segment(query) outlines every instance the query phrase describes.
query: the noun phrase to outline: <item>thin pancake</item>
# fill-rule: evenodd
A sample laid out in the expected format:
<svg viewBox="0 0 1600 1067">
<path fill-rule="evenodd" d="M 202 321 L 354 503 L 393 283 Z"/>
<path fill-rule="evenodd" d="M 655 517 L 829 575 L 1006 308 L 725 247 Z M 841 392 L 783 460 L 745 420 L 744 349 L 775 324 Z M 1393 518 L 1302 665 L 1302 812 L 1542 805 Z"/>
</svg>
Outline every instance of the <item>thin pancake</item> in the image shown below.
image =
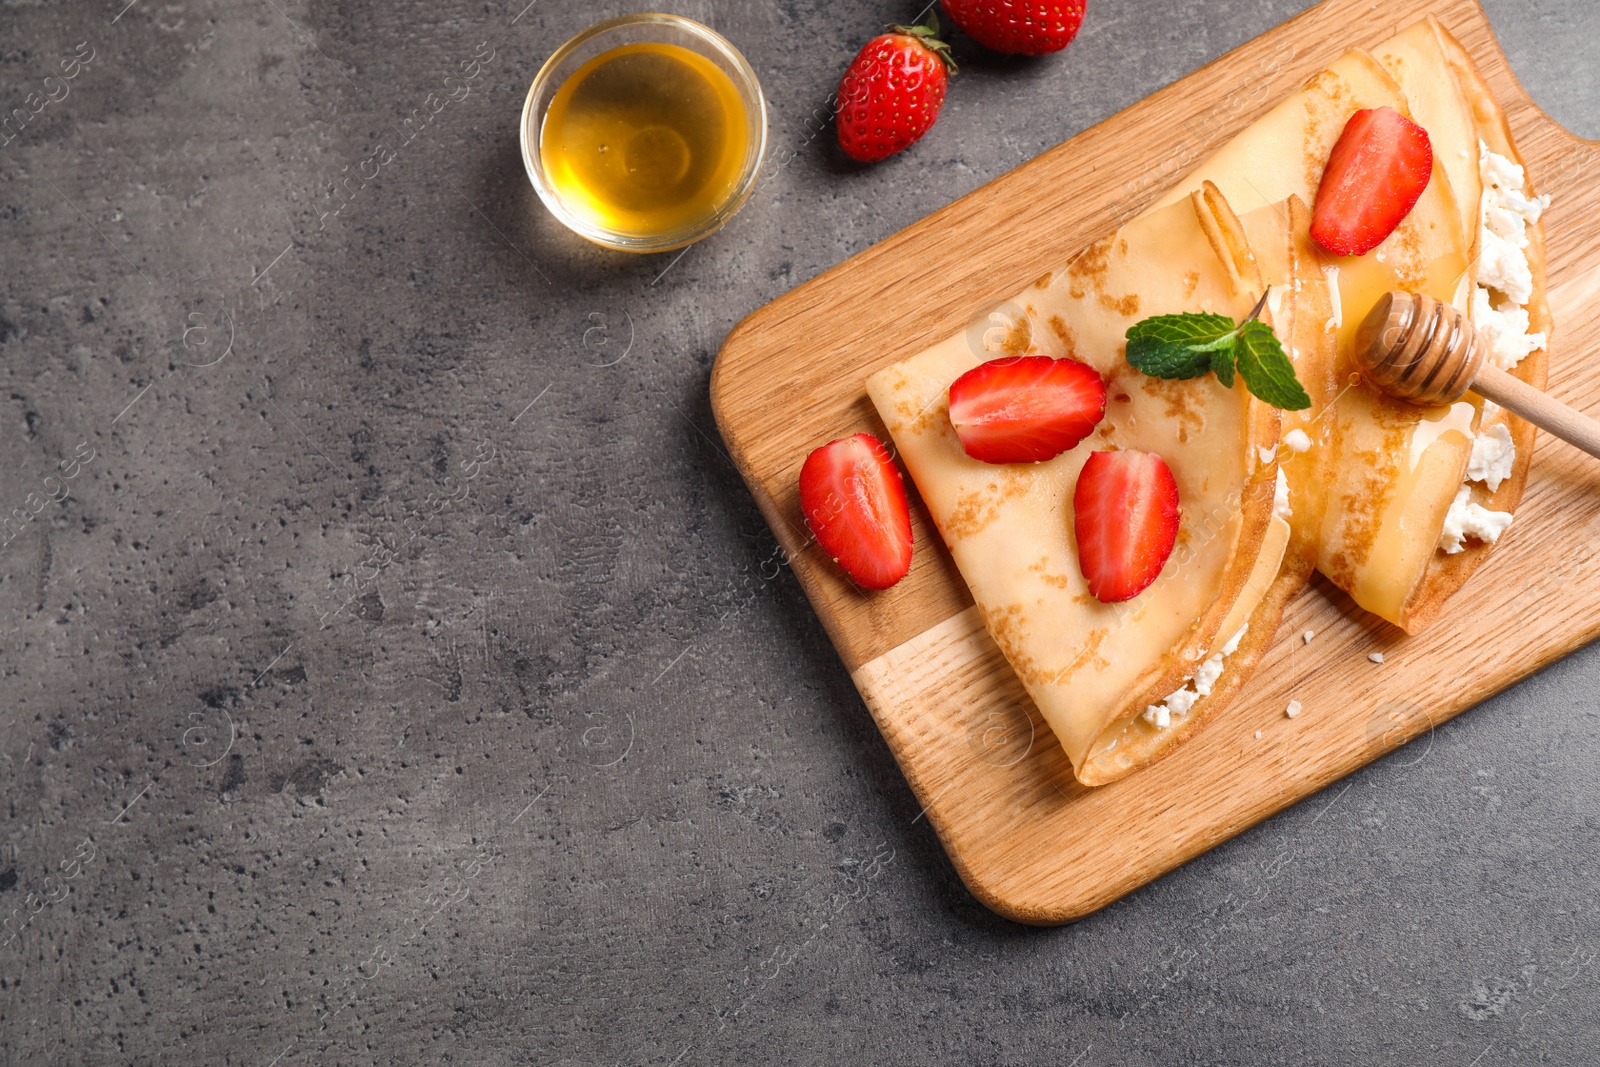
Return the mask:
<svg viewBox="0 0 1600 1067">
<path fill-rule="evenodd" d="M 1405 96 L 1413 119 L 1428 131 L 1436 157 L 1446 173 L 1460 215 L 1462 231 L 1468 238 L 1471 256 L 1476 256 L 1481 192 L 1477 146 L 1478 137 L 1470 104 L 1459 80 L 1450 74 L 1446 30 L 1430 15 L 1373 50 L 1373 54 L 1395 80 Z"/>
<path fill-rule="evenodd" d="M 1231 703 L 1271 643 L 1287 603 L 1303 588 L 1313 569 L 1325 500 L 1326 470 L 1335 458 L 1337 423 L 1330 406 L 1338 390 L 1332 374 L 1334 335 L 1327 323 L 1332 308 L 1320 271 L 1320 258 L 1308 238 L 1309 210 L 1297 197 L 1282 204 L 1259 208 L 1240 221 L 1264 284 L 1274 287 L 1268 314 L 1313 403 L 1305 412 L 1281 412 L 1281 431 L 1290 441 L 1298 428 L 1312 445 L 1299 453 L 1281 438 L 1274 457 L 1286 476 L 1291 512 L 1287 519 L 1274 514 L 1249 577 L 1217 634 L 1226 640 L 1248 622 L 1242 641 L 1223 662 L 1222 673 L 1186 716 L 1163 730 L 1154 730 L 1141 716 L 1125 719 L 1102 732 L 1077 774 L 1088 785 L 1112 780 L 1171 751 Z"/>
<path fill-rule="evenodd" d="M 1288 328 L 1277 331 L 1312 404 L 1303 411 L 1282 412 L 1282 435 L 1290 441 L 1298 429 L 1311 446 L 1301 453 L 1285 444 L 1277 455 L 1290 487 L 1292 550 L 1309 570 L 1315 563 L 1339 446 L 1336 402 L 1345 384 L 1338 374 L 1331 294 L 1321 270 L 1322 255 L 1309 237 L 1310 210 L 1299 197 L 1291 197 L 1281 205 L 1255 210 L 1242 220 L 1266 283 L 1271 287 L 1268 306 L 1275 319 L 1287 320 Z"/>
<path fill-rule="evenodd" d="M 1506 117 L 1475 64 L 1459 41 L 1435 24 L 1450 70 L 1470 104 L 1477 136 L 1493 151 L 1522 165 L 1526 176 L 1526 165 L 1515 145 Z M 1495 544 L 1470 540 L 1458 554 L 1435 553 L 1424 578 L 1406 605 L 1407 629 L 1414 634 L 1437 618 L 1445 602 L 1489 556 Z M 1513 513 L 1523 496 L 1536 436 L 1534 425 L 1503 410 L 1498 417 L 1507 424 L 1516 453 L 1510 476 L 1492 494 L 1482 485 L 1473 485 L 1473 500 L 1492 510 Z M 1547 297 L 1546 239 L 1542 221 L 1528 228 L 1529 245 L 1526 252 L 1533 279 L 1532 298 L 1527 305 L 1531 332 L 1551 333 L 1553 325 Z M 1541 391 L 1547 386 L 1548 347 L 1531 352 L 1509 372 Z M 1535 191 L 1529 180 L 1524 191 L 1531 197 Z"/>
<path fill-rule="evenodd" d="M 1397 624 L 1404 622 L 1406 602 L 1422 582 L 1438 543 L 1438 532 L 1469 464 L 1476 411 L 1469 403 L 1450 413 L 1425 411 L 1386 397 L 1359 380 L 1352 351 L 1356 326 L 1377 297 L 1391 289 L 1426 292 L 1446 302 L 1456 298 L 1469 267 L 1469 244 L 1445 166 L 1436 158 L 1433 178 L 1412 212 L 1378 248 L 1364 256 L 1326 259 L 1330 291 L 1338 289 L 1333 318 L 1339 341 L 1333 374 L 1348 385 L 1336 403 L 1338 462 L 1321 469 L 1329 480 L 1317 567 L 1362 606 Z M 1409 105 L 1400 87 L 1376 58 L 1352 49 L 1221 149 L 1167 197 L 1179 196 L 1209 179 L 1231 200 L 1273 202 L 1293 195 L 1312 203 L 1330 150 L 1355 110 L 1385 106 L 1409 114 Z M 1443 92 L 1429 96 L 1430 106 L 1446 109 L 1450 98 Z M 1329 370 L 1319 366 L 1305 371 L 1320 378 Z"/>
<path fill-rule="evenodd" d="M 1124 336 L 1129 326 L 1150 315 L 1205 310 L 1243 318 L 1261 290 L 1260 273 L 1226 204 L 1196 196 L 1131 224 L 1093 246 L 963 332 L 870 378 L 868 390 L 981 611 L 987 629 L 1016 671 L 1086 784 L 1106 782 L 1159 753 L 1151 752 L 1125 766 L 1084 763 L 1097 737 L 1183 686 L 1202 661 L 1230 638 L 1218 631 L 1246 587 L 1271 520 L 1277 466 L 1260 458 L 1278 439 L 1277 411 L 1211 378 L 1175 382 L 1145 377 L 1126 364 Z M 1023 351 L 1076 358 L 1094 366 L 1108 382 L 1108 412 L 1095 434 L 1071 451 L 1043 464 L 995 466 L 967 458 L 948 421 L 947 388 L 956 377 L 989 358 Z M 1182 517 L 1177 548 L 1159 579 L 1138 597 L 1123 604 L 1102 604 L 1087 593 L 1072 533 L 1071 495 L 1079 471 L 1092 450 L 1135 447 L 1163 455 L 1178 481 Z M 1170 731 L 1174 741 L 1203 718 L 1199 708 L 1182 730 Z"/>
</svg>

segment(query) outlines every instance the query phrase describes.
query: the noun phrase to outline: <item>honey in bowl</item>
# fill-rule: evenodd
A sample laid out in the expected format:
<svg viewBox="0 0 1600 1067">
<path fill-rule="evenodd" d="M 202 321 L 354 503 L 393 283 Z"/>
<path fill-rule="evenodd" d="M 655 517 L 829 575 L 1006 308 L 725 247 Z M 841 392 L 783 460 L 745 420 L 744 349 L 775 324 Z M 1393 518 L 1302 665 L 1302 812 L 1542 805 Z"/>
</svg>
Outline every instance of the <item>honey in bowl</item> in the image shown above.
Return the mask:
<svg viewBox="0 0 1600 1067">
<path fill-rule="evenodd" d="M 539 150 L 546 177 L 569 210 L 606 231 L 643 238 L 689 230 L 712 216 L 730 199 L 744 172 L 749 145 L 749 121 L 744 100 L 731 78 L 714 61 L 676 44 L 642 41 L 613 48 L 594 57 L 569 76 L 553 97 L 540 129 Z"/>
</svg>

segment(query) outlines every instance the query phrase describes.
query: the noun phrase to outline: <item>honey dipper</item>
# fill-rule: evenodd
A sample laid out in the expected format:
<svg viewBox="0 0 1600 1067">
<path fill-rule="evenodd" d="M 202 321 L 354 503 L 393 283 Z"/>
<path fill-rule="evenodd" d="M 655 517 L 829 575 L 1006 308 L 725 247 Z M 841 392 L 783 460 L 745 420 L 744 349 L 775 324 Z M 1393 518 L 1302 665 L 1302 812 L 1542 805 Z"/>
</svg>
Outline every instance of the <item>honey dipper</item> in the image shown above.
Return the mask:
<svg viewBox="0 0 1600 1067">
<path fill-rule="evenodd" d="M 1600 459 L 1600 424 L 1496 367 L 1486 360 L 1486 348 L 1465 316 L 1453 306 L 1426 295 L 1393 290 L 1379 299 L 1358 329 L 1354 353 L 1364 375 L 1380 391 L 1421 406 L 1453 403 L 1469 389 Z"/>
</svg>

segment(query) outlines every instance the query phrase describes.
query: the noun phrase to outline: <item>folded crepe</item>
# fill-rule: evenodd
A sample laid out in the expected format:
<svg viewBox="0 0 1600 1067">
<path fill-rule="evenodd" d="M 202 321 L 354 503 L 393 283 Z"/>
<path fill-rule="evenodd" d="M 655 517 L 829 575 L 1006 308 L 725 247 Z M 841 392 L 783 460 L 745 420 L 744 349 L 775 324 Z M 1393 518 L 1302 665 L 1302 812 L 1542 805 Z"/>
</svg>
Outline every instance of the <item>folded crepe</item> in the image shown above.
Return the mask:
<svg viewBox="0 0 1600 1067">
<path fill-rule="evenodd" d="M 868 391 L 973 596 L 988 630 L 1021 679 L 1085 784 L 1109 782 L 1173 748 L 1225 704 L 1269 641 L 1284 603 L 1310 566 L 1281 567 L 1291 541 L 1286 502 L 1277 502 L 1279 412 L 1239 388 L 1225 388 L 1213 377 L 1175 382 L 1144 376 L 1124 359 L 1127 328 L 1149 316 L 1200 310 L 1244 318 L 1266 285 L 1243 223 L 1213 186 L 1205 188 L 1101 240 L 959 334 L 868 379 Z M 1074 358 L 1093 366 L 1107 380 L 1107 413 L 1094 434 L 1067 453 L 1040 464 L 989 465 L 967 457 L 949 422 L 947 390 L 959 375 L 990 359 L 1022 353 Z M 1165 458 L 1179 487 L 1181 522 L 1175 549 L 1158 580 L 1132 601 L 1104 605 L 1089 593 L 1076 556 L 1071 500 L 1079 471 L 1092 451 L 1146 449 Z M 1288 288 L 1314 286 L 1322 277 L 1303 247 L 1294 247 L 1291 217 L 1304 223 L 1304 204 L 1274 205 L 1252 227 L 1281 246 L 1264 255 Z M 1280 333 L 1318 345 L 1327 312 L 1307 329 L 1296 328 L 1292 303 L 1266 313 Z"/>
<path fill-rule="evenodd" d="M 1085 785 L 1107 783 L 1172 750 L 1230 702 L 1269 643 L 1286 603 L 1317 568 L 1361 606 L 1412 632 L 1420 631 L 1490 552 L 1524 492 L 1534 427 L 1470 393 L 1456 405 L 1426 410 L 1388 399 L 1361 381 L 1352 353 L 1356 327 L 1379 296 L 1392 289 L 1427 293 L 1467 311 L 1497 364 L 1543 389 L 1548 329 L 1542 212 L 1501 111 L 1466 51 L 1430 17 L 1370 53 L 1353 49 L 1248 128 L 1138 218 L 949 340 L 873 376 L 867 388 L 975 600 L 986 626 L 1035 701 Z M 1093 365 L 1108 380 L 1108 413 L 1094 436 L 1046 464 L 993 466 L 967 458 L 948 421 L 947 388 L 957 376 L 992 357 L 1031 353 L 1071 357 Z M 1127 604 L 1103 605 L 1088 593 L 1073 543 L 1070 496 L 1090 451 L 1134 447 L 1163 455 L 1179 484 L 1181 517 L 1177 547 L 1157 581 Z M 1329 257 L 1309 239 L 1310 211 L 1327 157 L 1352 113 L 1387 105 L 1427 128 L 1436 154 L 1433 177 L 1413 211 L 1380 247 L 1361 257 Z M 1266 312 L 1313 404 L 1303 412 L 1279 412 L 1212 378 L 1170 381 L 1146 377 L 1125 363 L 1125 330 L 1152 315 L 1206 310 L 1241 318 L 1265 288 Z"/>
<path fill-rule="evenodd" d="M 1334 461 L 1321 466 L 1323 511 L 1316 566 L 1361 606 L 1414 634 L 1436 617 L 1445 600 L 1488 555 L 1521 495 L 1532 450 L 1533 427 L 1471 394 L 1452 406 L 1426 409 L 1388 398 L 1360 379 L 1352 350 L 1356 328 L 1378 296 L 1391 289 L 1428 293 L 1469 313 L 1500 365 L 1542 389 L 1549 318 L 1544 292 L 1542 205 L 1528 185 L 1502 114 L 1463 48 L 1430 16 L 1370 53 L 1353 49 L 1243 132 L 1167 194 L 1153 211 L 1211 182 L 1235 205 L 1253 206 L 1295 196 L 1312 202 L 1328 155 L 1350 116 L 1361 109 L 1387 106 L 1408 115 L 1428 130 L 1436 158 L 1432 180 L 1414 209 L 1383 245 L 1361 257 L 1322 257 L 1334 310 L 1328 324 L 1336 339 L 1331 370 L 1297 363 L 1298 374 L 1344 382 L 1332 408 Z"/>
<path fill-rule="evenodd" d="M 1469 298 L 1471 319 L 1497 365 L 1537 389 L 1547 388 L 1548 340 L 1553 324 L 1547 297 L 1546 244 L 1542 216 L 1550 198 L 1537 196 L 1503 111 L 1461 43 L 1430 17 L 1420 23 L 1437 42 L 1470 110 L 1478 172 L 1477 224 Z M 1535 426 L 1487 401 L 1477 402 L 1482 411 L 1465 482 L 1452 502 L 1438 550 L 1429 561 L 1424 577 L 1408 599 L 1401 625 L 1415 633 L 1437 618 L 1446 601 L 1488 557 L 1523 496 L 1535 441 Z M 1422 33 L 1416 26 L 1395 40 Z"/>
</svg>

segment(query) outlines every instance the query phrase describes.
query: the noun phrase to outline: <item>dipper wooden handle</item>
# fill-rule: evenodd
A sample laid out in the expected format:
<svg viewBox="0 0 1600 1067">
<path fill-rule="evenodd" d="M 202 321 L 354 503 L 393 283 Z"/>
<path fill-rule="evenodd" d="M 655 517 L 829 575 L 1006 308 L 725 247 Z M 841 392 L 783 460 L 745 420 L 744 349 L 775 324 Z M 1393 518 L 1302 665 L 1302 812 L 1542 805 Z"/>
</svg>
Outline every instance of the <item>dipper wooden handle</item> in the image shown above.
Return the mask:
<svg viewBox="0 0 1600 1067">
<path fill-rule="evenodd" d="M 1600 459 L 1600 424 L 1487 362 L 1486 351 L 1469 320 L 1456 308 L 1426 295 L 1393 290 L 1381 297 L 1358 329 L 1354 354 L 1365 376 L 1381 391 L 1416 404 L 1426 406 L 1453 403 L 1469 389 Z"/>
</svg>

